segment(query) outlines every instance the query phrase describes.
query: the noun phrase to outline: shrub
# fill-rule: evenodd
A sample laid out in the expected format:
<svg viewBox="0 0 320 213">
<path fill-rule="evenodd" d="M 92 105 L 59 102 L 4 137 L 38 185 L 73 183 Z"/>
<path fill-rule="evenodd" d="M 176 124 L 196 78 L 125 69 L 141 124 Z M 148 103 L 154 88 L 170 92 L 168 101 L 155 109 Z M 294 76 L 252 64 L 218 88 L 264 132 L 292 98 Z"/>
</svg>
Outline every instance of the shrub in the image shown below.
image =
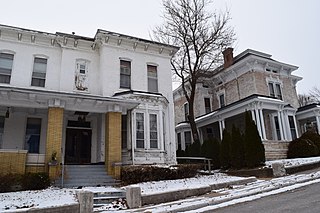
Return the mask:
<svg viewBox="0 0 320 213">
<path fill-rule="evenodd" d="M 265 151 L 256 125 L 252 119 L 250 113 L 246 110 L 245 117 L 245 135 L 244 139 L 245 139 L 244 145 L 245 151 L 245 158 L 246 166 L 249 167 L 253 167 L 258 166 L 264 164 L 265 160 Z"/>
<path fill-rule="evenodd" d="M 149 181 L 155 181 L 164 180 L 177 179 L 193 177 L 197 174 L 197 172 L 200 168 L 201 165 L 191 164 L 182 164 L 180 165 L 171 166 L 165 167 L 153 166 L 149 165 L 141 166 L 126 166 L 122 168 L 121 173 L 121 179 L 124 185 L 125 184 L 131 184 Z"/>
<path fill-rule="evenodd" d="M 220 149 L 220 163 L 222 168 L 225 169 L 230 167 L 230 152 L 231 140 L 231 136 L 229 132 L 225 129 L 223 131 L 223 138 L 221 142 Z"/>
<path fill-rule="evenodd" d="M 186 148 L 185 152 L 186 156 L 191 157 L 199 157 L 201 153 L 201 143 L 198 141 L 196 141 L 194 142 Z"/>
<path fill-rule="evenodd" d="M 23 174 L 21 181 L 21 185 L 23 190 L 37 190 L 44 189 L 50 186 L 50 181 L 49 177 L 47 173 L 28 173 L 24 175 Z"/>
<path fill-rule="evenodd" d="M 0 193 L 15 191 L 18 189 L 21 181 L 21 175 L 15 174 L 9 174 L 5 175 L 0 175 Z"/>
<path fill-rule="evenodd" d="M 319 154 L 319 150 L 318 148 L 311 140 L 302 138 L 298 138 L 290 142 L 288 148 L 287 157 L 290 158 L 309 157 L 317 156 Z"/>
<path fill-rule="evenodd" d="M 317 147 L 319 151 L 319 155 L 320 153 L 320 135 L 316 133 L 311 131 L 308 131 L 306 132 L 299 138 L 311 140 Z"/>
<path fill-rule="evenodd" d="M 230 166 L 233 168 L 239 169 L 244 167 L 245 166 L 244 143 L 243 137 L 240 132 L 240 130 L 233 125 L 232 128 L 230 152 Z"/>
<path fill-rule="evenodd" d="M 209 140 L 205 140 L 202 145 L 201 148 L 201 156 L 212 159 L 213 162 L 212 167 L 215 168 L 220 168 L 220 142 L 216 139 L 211 139 Z"/>
</svg>

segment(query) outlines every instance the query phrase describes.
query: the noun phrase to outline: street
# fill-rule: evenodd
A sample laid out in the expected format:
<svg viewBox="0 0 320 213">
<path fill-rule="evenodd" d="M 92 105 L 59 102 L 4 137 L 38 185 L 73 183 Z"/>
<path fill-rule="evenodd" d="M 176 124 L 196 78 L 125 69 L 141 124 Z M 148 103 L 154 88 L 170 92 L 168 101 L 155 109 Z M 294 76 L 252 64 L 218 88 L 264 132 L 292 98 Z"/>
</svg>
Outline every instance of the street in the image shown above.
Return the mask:
<svg viewBox="0 0 320 213">
<path fill-rule="evenodd" d="M 265 212 L 280 213 L 286 212 L 295 213 L 318 213 L 320 210 L 320 183 L 314 184 L 299 188 L 288 192 L 266 197 L 256 200 L 249 202 L 242 203 L 219 209 L 211 211 L 217 213 L 233 212 L 244 213 L 250 212 L 254 213 L 259 212 L 267 213 Z"/>
</svg>

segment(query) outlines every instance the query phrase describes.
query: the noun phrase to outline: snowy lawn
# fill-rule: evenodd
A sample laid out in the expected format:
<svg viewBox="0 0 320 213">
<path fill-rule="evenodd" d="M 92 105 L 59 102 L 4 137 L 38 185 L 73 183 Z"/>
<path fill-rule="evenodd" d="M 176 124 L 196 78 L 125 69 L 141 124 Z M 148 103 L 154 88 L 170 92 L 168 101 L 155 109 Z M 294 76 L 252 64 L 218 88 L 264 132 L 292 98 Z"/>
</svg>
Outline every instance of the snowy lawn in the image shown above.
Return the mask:
<svg viewBox="0 0 320 213">
<path fill-rule="evenodd" d="M 19 211 L 26 210 L 32 208 L 42 208 L 75 204 L 77 203 L 76 193 L 77 189 L 67 189 L 49 188 L 45 190 L 16 192 L 8 193 L 0 193 L 0 212 Z M 148 195 L 185 189 L 189 189 L 202 187 L 214 184 L 244 179 L 242 177 L 228 176 L 228 175 L 216 172 L 212 175 L 206 176 L 200 176 L 193 178 L 152 182 L 148 182 L 137 184 L 141 189 L 143 195 Z M 288 167 L 311 163 L 320 162 L 320 157 L 314 157 L 312 158 L 286 159 L 266 162 L 266 166 L 270 166 L 276 162 L 280 162 L 284 163 L 285 167 Z M 107 187 L 86 187 L 81 190 L 88 190 L 94 192 L 107 192 L 120 190 L 119 188 Z M 288 178 L 293 176 L 288 176 L 281 181 L 281 179 L 276 179 L 279 184 L 287 182 Z M 259 180 L 256 186 L 258 191 L 262 189 Z M 264 187 L 272 185 L 272 182 L 264 182 Z M 314 174 L 320 178 L 320 173 Z M 300 175 L 299 178 L 303 178 Z M 294 177 L 295 180 L 298 177 Z M 246 191 L 249 189 L 243 189 Z"/>
<path fill-rule="evenodd" d="M 147 182 L 137 184 L 129 185 L 130 186 L 139 186 L 141 189 L 142 195 L 149 195 L 163 193 L 163 192 L 178 191 L 184 189 L 192 189 L 209 186 L 213 184 L 222 183 L 233 181 L 246 179 L 247 178 L 233 176 L 229 176 L 225 174 L 221 173 L 216 173 L 211 175 L 199 176 L 192 178 L 181 179 L 175 180 L 157 181 Z"/>
</svg>

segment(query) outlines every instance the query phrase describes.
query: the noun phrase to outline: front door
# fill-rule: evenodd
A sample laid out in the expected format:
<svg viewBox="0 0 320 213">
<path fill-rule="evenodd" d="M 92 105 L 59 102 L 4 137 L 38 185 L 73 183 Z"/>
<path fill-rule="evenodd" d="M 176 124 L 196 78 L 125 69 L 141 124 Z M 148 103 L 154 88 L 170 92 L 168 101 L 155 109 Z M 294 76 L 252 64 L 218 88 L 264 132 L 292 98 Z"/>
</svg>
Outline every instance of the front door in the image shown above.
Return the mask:
<svg viewBox="0 0 320 213">
<path fill-rule="evenodd" d="M 66 142 L 65 163 L 68 164 L 86 164 L 91 163 L 91 137 L 92 133 L 91 129 L 73 128 L 67 128 L 66 135 Z"/>
</svg>

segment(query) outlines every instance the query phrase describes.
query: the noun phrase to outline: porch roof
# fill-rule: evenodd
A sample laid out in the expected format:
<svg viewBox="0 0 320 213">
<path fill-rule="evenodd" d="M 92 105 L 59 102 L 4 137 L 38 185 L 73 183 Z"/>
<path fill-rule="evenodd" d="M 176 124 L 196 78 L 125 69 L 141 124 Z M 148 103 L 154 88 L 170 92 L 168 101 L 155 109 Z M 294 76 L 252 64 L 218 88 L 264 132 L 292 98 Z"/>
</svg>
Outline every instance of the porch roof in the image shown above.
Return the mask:
<svg viewBox="0 0 320 213">
<path fill-rule="evenodd" d="M 199 127 L 200 127 L 231 117 L 244 112 L 248 110 L 255 109 L 255 107 L 262 109 L 277 110 L 280 108 L 284 108 L 289 105 L 282 100 L 280 100 L 272 97 L 255 94 L 238 101 L 232 103 L 216 110 L 203 115 L 196 118 L 195 120 Z M 183 128 L 187 128 L 189 125 L 188 121 L 177 124 L 176 129 Z M 286 107 L 290 110 L 291 108 Z"/>
<path fill-rule="evenodd" d="M 102 113 L 110 111 L 125 111 L 134 108 L 139 105 L 139 102 L 134 100 L 129 100 L 119 97 L 107 97 L 99 95 L 94 95 L 86 93 L 76 93 L 56 91 L 51 90 L 39 89 L 22 88 L 18 87 L 6 86 L 0 86 L 0 106 L 11 107 L 39 108 L 57 107 L 61 107 L 67 110 L 76 111 L 84 111 Z"/>
</svg>

